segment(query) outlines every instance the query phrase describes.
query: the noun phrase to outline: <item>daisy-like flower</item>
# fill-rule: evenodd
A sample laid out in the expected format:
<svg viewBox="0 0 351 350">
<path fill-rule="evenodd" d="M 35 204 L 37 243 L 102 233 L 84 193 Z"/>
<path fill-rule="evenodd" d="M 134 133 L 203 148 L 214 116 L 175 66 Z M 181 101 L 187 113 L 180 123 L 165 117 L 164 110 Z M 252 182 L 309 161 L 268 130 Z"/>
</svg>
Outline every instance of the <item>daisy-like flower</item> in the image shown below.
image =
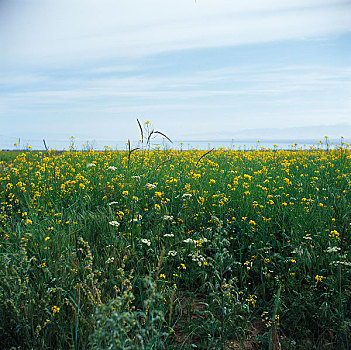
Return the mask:
<svg viewBox="0 0 351 350">
<path fill-rule="evenodd" d="M 336 247 L 328 247 L 326 250 L 327 254 L 328 253 L 336 252 L 340 250 L 340 248 L 335 246 Z"/>
<path fill-rule="evenodd" d="M 174 237 L 174 234 L 170 233 L 172 234 L 164 234 L 163 237 Z"/>
<path fill-rule="evenodd" d="M 177 255 L 177 251 L 169 251 L 168 254 L 168 256 L 173 256 L 173 257 Z"/>
<path fill-rule="evenodd" d="M 182 196 L 183 199 L 192 197 L 192 194 L 188 193 L 184 193 Z"/>
<path fill-rule="evenodd" d="M 150 189 L 156 188 L 156 185 L 148 183 L 144 186 Z"/>
<path fill-rule="evenodd" d="M 118 227 L 120 226 L 120 223 L 117 221 L 110 221 L 109 224 L 113 226 Z"/>
<path fill-rule="evenodd" d="M 109 166 L 108 169 L 109 170 L 113 170 L 113 171 L 117 170 L 117 167 L 113 166 Z"/>
<path fill-rule="evenodd" d="M 165 215 L 163 216 L 163 220 L 168 221 L 172 221 L 173 220 L 173 216 Z"/>
<path fill-rule="evenodd" d="M 148 246 L 152 245 L 151 244 L 151 241 L 147 239 L 141 239 L 141 241 L 142 243 L 147 245 Z"/>
<path fill-rule="evenodd" d="M 86 167 L 88 168 L 92 167 L 96 167 L 96 164 L 92 163 L 88 163 Z"/>
</svg>

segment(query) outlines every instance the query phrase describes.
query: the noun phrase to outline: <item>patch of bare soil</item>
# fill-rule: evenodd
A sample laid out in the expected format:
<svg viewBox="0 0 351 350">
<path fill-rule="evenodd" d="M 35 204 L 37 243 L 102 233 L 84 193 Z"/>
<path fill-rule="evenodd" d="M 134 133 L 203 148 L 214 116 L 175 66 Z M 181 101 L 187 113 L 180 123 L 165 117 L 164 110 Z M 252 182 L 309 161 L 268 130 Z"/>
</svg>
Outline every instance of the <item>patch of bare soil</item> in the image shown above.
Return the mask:
<svg viewBox="0 0 351 350">
<path fill-rule="evenodd" d="M 239 341 L 231 341 L 226 344 L 226 349 L 229 350 L 252 350 L 259 349 L 258 337 L 256 337 L 260 334 L 263 334 L 265 331 L 265 325 L 260 321 L 257 320 L 252 322 L 247 331 L 249 335 L 247 339 L 241 342 Z"/>
<path fill-rule="evenodd" d="M 192 344 L 196 343 L 196 334 L 190 339 L 190 338 L 185 329 L 187 324 L 200 322 L 205 319 L 204 311 L 206 310 L 206 305 L 205 300 L 197 299 L 191 299 L 185 295 L 179 294 L 178 301 L 179 301 L 177 309 L 178 316 L 179 318 L 177 323 L 174 328 L 174 332 L 175 340 L 178 344 L 189 343 L 190 345 L 190 340 Z"/>
</svg>

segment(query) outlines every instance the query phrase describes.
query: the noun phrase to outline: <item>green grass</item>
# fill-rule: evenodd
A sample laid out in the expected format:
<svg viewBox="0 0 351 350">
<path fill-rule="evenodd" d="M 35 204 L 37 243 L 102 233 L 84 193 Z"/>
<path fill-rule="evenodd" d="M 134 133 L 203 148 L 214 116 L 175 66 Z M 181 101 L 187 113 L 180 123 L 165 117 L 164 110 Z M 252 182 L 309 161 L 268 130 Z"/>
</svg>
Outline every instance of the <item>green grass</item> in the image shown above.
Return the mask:
<svg viewBox="0 0 351 350">
<path fill-rule="evenodd" d="M 22 152 L 20 151 L 0 151 L 0 161 L 7 162 L 12 161 Z"/>
<path fill-rule="evenodd" d="M 18 154 L 16 159 L 2 158 L 0 169 L 0 315 L 0 342 L 4 348 L 41 349 L 107 349 L 109 345 L 116 349 L 230 349 L 236 346 L 275 349 L 280 345 L 285 349 L 322 348 L 328 344 L 336 349 L 350 349 L 351 271 L 350 267 L 351 169 L 351 153 L 348 148 L 325 151 L 245 151 L 216 150 L 206 155 L 200 151 L 144 150 L 132 152 L 93 151 L 56 153 L 50 152 L 29 152 Z"/>
</svg>

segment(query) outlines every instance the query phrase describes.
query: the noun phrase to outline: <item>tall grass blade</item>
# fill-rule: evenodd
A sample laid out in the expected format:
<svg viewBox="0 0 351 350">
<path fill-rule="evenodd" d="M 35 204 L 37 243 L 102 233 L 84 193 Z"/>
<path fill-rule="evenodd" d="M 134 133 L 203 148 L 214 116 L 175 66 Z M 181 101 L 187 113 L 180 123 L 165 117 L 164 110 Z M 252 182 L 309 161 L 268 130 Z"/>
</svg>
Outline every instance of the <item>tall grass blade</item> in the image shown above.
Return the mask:
<svg viewBox="0 0 351 350">
<path fill-rule="evenodd" d="M 138 119 L 137 117 L 137 121 L 140 131 L 142 143 L 143 143 L 144 138 L 143 129 L 141 124 L 139 120 Z"/>
<path fill-rule="evenodd" d="M 159 131 L 153 131 L 153 133 L 158 134 L 162 136 L 172 143 L 174 142 L 168 137 L 168 136 L 163 133 Z"/>
<path fill-rule="evenodd" d="M 196 168 L 198 164 L 205 156 L 206 156 L 214 150 L 216 148 L 212 148 L 212 149 L 201 156 L 198 160 L 195 165 Z"/>
</svg>

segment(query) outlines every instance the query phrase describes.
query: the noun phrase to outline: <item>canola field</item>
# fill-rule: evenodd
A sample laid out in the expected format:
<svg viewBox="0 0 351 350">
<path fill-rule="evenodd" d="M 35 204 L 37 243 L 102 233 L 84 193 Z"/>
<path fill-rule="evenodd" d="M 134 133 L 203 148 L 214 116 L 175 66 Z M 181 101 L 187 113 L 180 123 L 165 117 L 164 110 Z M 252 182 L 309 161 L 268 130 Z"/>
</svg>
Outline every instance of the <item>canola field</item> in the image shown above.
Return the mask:
<svg viewBox="0 0 351 350">
<path fill-rule="evenodd" d="M 9 159 L 0 161 L 0 349 L 304 349 L 351 349 L 351 249 L 350 245 L 351 195 L 351 151 L 347 145 L 331 150 L 264 150 L 242 151 L 221 149 L 210 151 L 153 150 L 113 151 L 107 147 L 105 151 L 19 152 Z"/>
</svg>

